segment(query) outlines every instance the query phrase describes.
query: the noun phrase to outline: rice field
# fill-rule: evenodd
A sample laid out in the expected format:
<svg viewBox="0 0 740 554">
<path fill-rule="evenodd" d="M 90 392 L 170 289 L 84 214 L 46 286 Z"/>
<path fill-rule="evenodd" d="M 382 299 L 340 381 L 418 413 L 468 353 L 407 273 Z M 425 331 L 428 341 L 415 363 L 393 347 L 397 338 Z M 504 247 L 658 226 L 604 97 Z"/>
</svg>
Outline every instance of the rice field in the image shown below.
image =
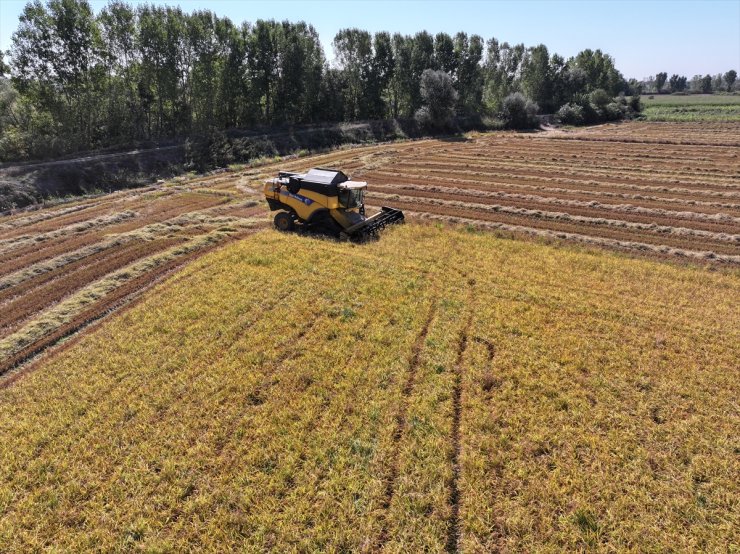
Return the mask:
<svg viewBox="0 0 740 554">
<path fill-rule="evenodd" d="M 643 122 L 537 133 L 501 132 L 351 148 L 205 176 L 191 176 L 141 189 L 82 199 L 0 217 L 0 552 L 375 551 L 399 552 L 734 551 L 740 543 L 738 428 L 740 330 L 740 123 Z M 271 231 L 260 183 L 279 169 L 302 170 L 314 166 L 336 167 L 369 184 L 369 212 L 383 204 L 403 208 L 410 224 L 386 230 L 379 242 L 357 245 Z"/>
<path fill-rule="evenodd" d="M 207 250 L 266 226 L 270 217 L 261 195 L 261 182 L 279 169 L 302 170 L 312 166 L 335 166 L 370 184 L 367 200 L 371 210 L 385 204 L 403 209 L 411 221 L 459 225 L 506 234 L 628 252 L 642 256 L 735 268 L 740 261 L 740 123 L 724 123 L 631 123 L 537 133 L 486 133 L 441 140 L 425 140 L 351 148 L 303 158 L 296 158 L 203 177 L 186 177 L 149 187 L 69 202 L 33 211 L 22 211 L 0 218 L 0 375 L 7 374 L 46 349 L 133 301 L 146 289 Z"/>
<path fill-rule="evenodd" d="M 500 238 L 475 229 L 413 224 L 388 229 L 380 242 L 356 245 L 263 230 L 202 255 L 111 319 L 64 344 L 57 352 L 0 384 L 0 551 L 286 552 L 725 551 L 740 543 L 738 428 L 740 317 L 738 271 L 636 258 L 615 252 Z"/>
</svg>

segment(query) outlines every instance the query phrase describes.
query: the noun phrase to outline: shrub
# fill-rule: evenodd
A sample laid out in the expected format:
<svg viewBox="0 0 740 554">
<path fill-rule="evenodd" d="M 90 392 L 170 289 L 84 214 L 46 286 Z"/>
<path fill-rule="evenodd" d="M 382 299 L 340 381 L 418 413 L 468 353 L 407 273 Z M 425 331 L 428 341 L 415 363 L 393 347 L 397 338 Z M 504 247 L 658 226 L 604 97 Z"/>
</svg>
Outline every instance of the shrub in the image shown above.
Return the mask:
<svg viewBox="0 0 740 554">
<path fill-rule="evenodd" d="M 428 107 L 424 106 L 416 111 L 413 117 L 421 129 L 428 129 L 433 127 L 432 117 Z"/>
<path fill-rule="evenodd" d="M 584 115 L 582 107 L 573 103 L 569 103 L 562 106 L 558 111 L 556 115 L 556 118 L 560 123 L 570 125 L 580 125 L 584 123 Z"/>
<path fill-rule="evenodd" d="M 223 131 L 215 128 L 210 128 L 204 140 L 196 141 L 187 140 L 185 146 L 186 169 L 194 169 L 201 172 L 216 168 L 228 167 L 234 160 L 233 152 L 231 143 Z"/>
<path fill-rule="evenodd" d="M 618 120 L 623 118 L 626 111 L 626 106 L 624 106 L 625 110 L 623 112 L 623 106 L 616 102 L 610 102 L 604 109 L 604 117 L 609 121 L 613 121 Z"/>
<path fill-rule="evenodd" d="M 629 103 L 629 107 L 631 108 L 633 112 L 638 113 L 642 111 L 643 107 L 640 95 L 633 95 L 630 99 Z"/>
<path fill-rule="evenodd" d="M 606 91 L 602 89 L 595 89 L 589 96 L 589 100 L 591 104 L 593 104 L 596 109 L 603 111 L 608 104 L 612 102 L 612 99 Z"/>
<path fill-rule="evenodd" d="M 438 129 L 449 127 L 455 113 L 455 105 L 459 96 L 453 86 L 452 79 L 446 72 L 427 69 L 422 74 L 420 85 L 420 90 L 424 106 L 416 112 L 415 118 L 420 127 Z"/>
<path fill-rule="evenodd" d="M 507 127 L 514 129 L 525 129 L 537 127 L 539 122 L 536 116 L 539 109 L 538 105 L 525 97 L 523 94 L 517 92 L 509 95 L 504 100 L 502 114 Z"/>
</svg>

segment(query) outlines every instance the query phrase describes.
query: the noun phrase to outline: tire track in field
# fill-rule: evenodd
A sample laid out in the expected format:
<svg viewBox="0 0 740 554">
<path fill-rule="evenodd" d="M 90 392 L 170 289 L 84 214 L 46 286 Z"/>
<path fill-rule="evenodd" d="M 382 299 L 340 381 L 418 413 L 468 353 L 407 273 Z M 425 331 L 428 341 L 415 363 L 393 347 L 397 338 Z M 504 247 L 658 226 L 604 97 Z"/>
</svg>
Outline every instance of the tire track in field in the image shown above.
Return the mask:
<svg viewBox="0 0 740 554">
<path fill-rule="evenodd" d="M 382 527 L 378 542 L 380 550 L 389 540 L 388 514 L 395 492 L 396 484 L 400 471 L 400 443 L 406 429 L 409 399 L 413 391 L 416 381 L 416 377 L 421 360 L 421 355 L 428 333 L 437 310 L 437 299 L 435 295 L 430 304 L 429 311 L 418 335 L 413 345 L 405 382 L 401 392 L 401 398 L 395 420 L 396 425 L 392 437 L 392 450 L 391 461 L 388 474 L 386 478 L 386 486 L 381 506 L 384 514 Z"/>
<path fill-rule="evenodd" d="M 450 511 L 446 549 L 448 553 L 457 553 L 461 534 L 459 513 L 460 503 L 460 493 L 459 486 L 461 445 L 460 440 L 460 425 L 462 410 L 463 374 L 463 358 L 469 342 L 469 336 L 474 313 L 475 289 L 475 280 L 467 277 L 468 293 L 467 305 L 468 313 L 458 341 L 457 354 L 454 369 L 455 374 L 452 398 L 453 410 L 451 436 L 452 445 L 450 462 L 452 469 L 449 497 Z M 468 276 L 463 274 L 464 279 Z"/>
</svg>

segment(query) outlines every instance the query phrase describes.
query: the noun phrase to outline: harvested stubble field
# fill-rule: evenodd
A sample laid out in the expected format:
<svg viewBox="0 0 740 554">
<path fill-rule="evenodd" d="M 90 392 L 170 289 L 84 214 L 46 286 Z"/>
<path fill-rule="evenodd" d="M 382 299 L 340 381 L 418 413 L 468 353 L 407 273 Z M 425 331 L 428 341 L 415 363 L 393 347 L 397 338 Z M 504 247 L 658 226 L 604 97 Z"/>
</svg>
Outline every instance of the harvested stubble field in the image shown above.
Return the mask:
<svg viewBox="0 0 740 554">
<path fill-rule="evenodd" d="M 681 259 L 719 266 L 740 264 L 740 123 L 633 123 L 537 133 L 486 133 L 445 140 L 425 140 L 346 149 L 307 158 L 297 158 L 205 177 L 185 177 L 144 189 L 126 191 L 0 218 L 0 376 L 52 344 L 134 299 L 141 291 L 183 263 L 228 238 L 243 236 L 268 221 L 260 190 L 261 180 L 281 169 L 300 170 L 310 166 L 335 166 L 371 183 L 367 203 L 376 207 L 386 204 L 401 208 L 412 218 L 463 224 L 488 229 L 629 251 L 655 257 Z"/>
<path fill-rule="evenodd" d="M 375 206 L 386 204 L 402 208 L 415 217 L 461 223 L 555 239 L 562 239 L 656 255 L 733 264 L 740 263 L 740 123 L 636 123 L 604 125 L 583 130 L 536 133 L 490 133 L 449 140 L 429 140 L 351 150 L 317 158 L 312 165 L 335 165 L 351 172 L 354 178 L 369 181 L 368 203 Z M 304 169 L 311 161 L 302 159 L 282 165 L 289 169 Z M 277 167 L 269 166 L 254 173 L 260 177 L 270 176 Z"/>
<path fill-rule="evenodd" d="M 736 273 L 627 257 L 616 253 L 503 239 L 478 231 L 411 224 L 389 230 L 380 242 L 360 246 L 264 231 L 206 254 L 106 324 L 69 342 L 41 366 L 0 390 L 0 551 L 332 551 L 447 552 L 536 551 L 723 551 L 740 541 L 738 432 L 740 288 Z"/>
<path fill-rule="evenodd" d="M 0 376 L 34 354 L 136 298 L 141 292 L 187 261 L 229 238 L 245 236 L 264 221 L 264 209 L 254 198 L 227 191 L 214 191 L 207 188 L 225 177 L 219 175 L 188 182 L 183 181 L 68 203 L 51 208 L 24 212 L 0 218 Z"/>
</svg>

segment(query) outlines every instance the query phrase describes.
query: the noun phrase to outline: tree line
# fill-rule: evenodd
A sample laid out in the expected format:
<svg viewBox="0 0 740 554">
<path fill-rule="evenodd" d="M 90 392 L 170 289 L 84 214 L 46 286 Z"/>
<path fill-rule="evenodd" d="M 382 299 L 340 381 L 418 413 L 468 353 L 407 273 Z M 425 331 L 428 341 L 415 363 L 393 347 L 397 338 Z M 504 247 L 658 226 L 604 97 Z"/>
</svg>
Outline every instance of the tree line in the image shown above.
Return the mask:
<svg viewBox="0 0 740 554">
<path fill-rule="evenodd" d="M 530 112 L 553 113 L 562 106 L 592 106 L 593 95 L 611 101 L 619 94 L 633 92 L 610 56 L 598 50 L 584 50 L 570 60 L 549 52 L 545 45 L 527 47 L 464 33 L 432 35 L 424 31 L 408 35 L 343 28 L 333 39 L 335 63 L 328 63 L 315 28 L 306 22 L 263 21 L 236 24 L 205 9 L 187 13 L 177 7 L 145 5 L 134 6 L 114 0 L 96 15 L 87 0 L 36 0 L 25 5 L 6 60 L 0 55 L 0 160 L 50 157 L 79 151 L 155 141 L 239 127 L 413 117 L 439 113 L 464 117 L 507 114 L 506 98 L 521 93 Z M 426 70 L 447 75 L 454 94 L 445 96 L 448 107 L 429 110 L 435 81 L 422 88 L 422 76 Z"/>
<path fill-rule="evenodd" d="M 644 93 L 679 93 L 683 92 L 708 94 L 726 92 L 733 92 L 737 87 L 737 73 L 734 69 L 714 75 L 707 74 L 703 75 L 696 75 L 689 80 L 685 75 L 674 74 L 669 77 L 667 72 L 660 72 L 641 81 L 633 83 L 633 88 Z"/>
</svg>

